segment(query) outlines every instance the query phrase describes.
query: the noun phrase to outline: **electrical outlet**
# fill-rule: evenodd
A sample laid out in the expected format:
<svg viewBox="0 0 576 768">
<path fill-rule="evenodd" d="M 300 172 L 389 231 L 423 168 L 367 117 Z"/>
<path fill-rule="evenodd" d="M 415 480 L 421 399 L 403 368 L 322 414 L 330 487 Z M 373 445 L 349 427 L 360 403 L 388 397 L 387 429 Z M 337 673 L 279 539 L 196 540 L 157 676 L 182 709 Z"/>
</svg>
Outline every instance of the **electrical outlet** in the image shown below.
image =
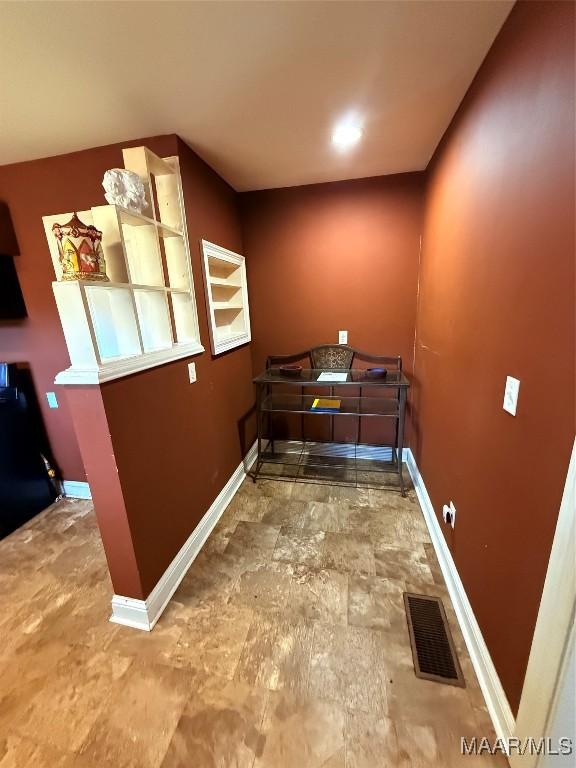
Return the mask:
<svg viewBox="0 0 576 768">
<path fill-rule="evenodd" d="M 190 363 L 189 365 L 188 363 L 189 382 L 192 383 L 196 382 L 197 378 L 196 373 L 195 363 Z"/>
<path fill-rule="evenodd" d="M 517 404 L 519 393 L 520 381 L 513 377 L 507 375 L 503 405 L 503 409 L 515 417 L 516 414 Z"/>
<path fill-rule="evenodd" d="M 455 523 L 456 509 L 452 501 L 450 501 L 449 505 L 444 504 L 442 512 L 444 523 L 451 526 L 453 529 Z"/>
<path fill-rule="evenodd" d="M 56 394 L 55 392 L 47 392 L 46 395 L 47 401 L 50 409 L 56 409 L 59 407 L 57 399 Z"/>
<path fill-rule="evenodd" d="M 343 330 L 339 331 L 339 344 L 347 344 L 348 342 L 348 331 L 345 330 L 341 331 Z"/>
</svg>

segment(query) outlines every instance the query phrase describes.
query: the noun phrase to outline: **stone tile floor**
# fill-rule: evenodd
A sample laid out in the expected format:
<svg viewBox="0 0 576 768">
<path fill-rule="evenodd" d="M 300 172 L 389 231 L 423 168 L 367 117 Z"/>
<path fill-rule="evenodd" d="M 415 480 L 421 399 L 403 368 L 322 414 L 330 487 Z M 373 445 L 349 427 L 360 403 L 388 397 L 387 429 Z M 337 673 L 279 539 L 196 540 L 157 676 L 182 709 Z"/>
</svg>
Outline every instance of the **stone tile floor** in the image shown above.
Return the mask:
<svg viewBox="0 0 576 768">
<path fill-rule="evenodd" d="M 495 736 L 413 490 L 403 500 L 396 492 L 269 480 L 245 482 L 224 514 L 151 635 L 109 623 L 111 585 L 91 503 L 63 500 L 0 543 L 0 768 L 354 768 L 507 766 L 504 758 L 461 756 L 460 736 Z M 408 585 L 411 590 L 442 596 L 468 686 L 462 689 L 415 678 L 401 596 Z"/>
</svg>

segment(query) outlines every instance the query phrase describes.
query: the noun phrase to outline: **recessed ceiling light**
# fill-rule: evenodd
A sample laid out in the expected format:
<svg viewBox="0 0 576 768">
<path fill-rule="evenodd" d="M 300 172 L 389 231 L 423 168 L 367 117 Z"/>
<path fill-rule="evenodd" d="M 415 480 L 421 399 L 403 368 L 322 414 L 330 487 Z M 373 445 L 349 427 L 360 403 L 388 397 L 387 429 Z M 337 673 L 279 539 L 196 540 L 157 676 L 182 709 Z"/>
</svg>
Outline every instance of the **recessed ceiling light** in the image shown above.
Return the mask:
<svg viewBox="0 0 576 768">
<path fill-rule="evenodd" d="M 346 149 L 352 146 L 358 142 L 362 136 L 363 132 L 360 123 L 356 120 L 347 119 L 336 125 L 332 135 L 332 143 L 340 149 Z"/>
</svg>

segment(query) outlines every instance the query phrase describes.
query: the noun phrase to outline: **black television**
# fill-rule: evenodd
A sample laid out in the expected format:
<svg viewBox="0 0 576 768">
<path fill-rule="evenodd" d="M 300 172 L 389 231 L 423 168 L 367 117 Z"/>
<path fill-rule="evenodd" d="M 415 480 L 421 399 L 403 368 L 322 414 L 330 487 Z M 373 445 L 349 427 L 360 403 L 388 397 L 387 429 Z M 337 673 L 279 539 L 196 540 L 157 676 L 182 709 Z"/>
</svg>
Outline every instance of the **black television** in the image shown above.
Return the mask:
<svg viewBox="0 0 576 768">
<path fill-rule="evenodd" d="M 13 257 L 9 255 L 4 255 L 0 254 L 0 320 L 20 319 L 26 317 L 27 313 L 21 288 L 19 282 Z"/>
</svg>

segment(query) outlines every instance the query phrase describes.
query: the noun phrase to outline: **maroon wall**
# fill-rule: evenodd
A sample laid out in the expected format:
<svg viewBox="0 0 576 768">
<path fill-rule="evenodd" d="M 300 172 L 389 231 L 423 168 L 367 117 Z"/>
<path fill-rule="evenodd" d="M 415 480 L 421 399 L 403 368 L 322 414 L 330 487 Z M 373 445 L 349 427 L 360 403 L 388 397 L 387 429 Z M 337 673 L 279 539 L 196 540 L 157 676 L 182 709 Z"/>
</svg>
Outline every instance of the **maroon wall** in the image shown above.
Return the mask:
<svg viewBox="0 0 576 768">
<path fill-rule="evenodd" d="M 114 167 L 123 167 L 122 147 L 145 145 L 165 156 L 176 153 L 176 136 L 166 136 L 101 147 L 65 155 L 0 167 L 0 201 L 6 204 L 12 221 L 19 253 L 15 261 L 28 313 L 27 319 L 15 321 L 0 321 L 0 360 L 29 364 L 54 457 L 64 478 L 71 480 L 85 480 L 85 471 L 78 447 L 67 402 L 60 392 L 58 409 L 48 409 L 45 391 L 55 391 L 54 376 L 69 366 L 70 362 L 51 286 L 55 277 L 41 216 L 74 210 L 82 210 L 105 203 L 101 182 L 105 170 Z M 8 233 L 9 224 L 3 215 L 0 219 L 0 247 Z"/>
<path fill-rule="evenodd" d="M 66 390 L 66 398 L 69 404 L 77 438 L 90 486 L 95 511 L 114 588 L 116 594 L 142 599 L 146 597 L 143 587 L 138 560 L 135 552 L 134 539 L 123 493 L 122 480 L 118 469 L 103 401 L 101 389 L 97 386 L 68 386 Z"/>
<path fill-rule="evenodd" d="M 8 204 L 19 245 L 18 270 L 29 314 L 27 320 L 0 325 L 0 359 L 29 362 L 39 395 L 48 390 L 57 390 L 60 406 L 59 410 L 42 409 L 55 457 L 67 479 L 84 479 L 86 467 L 115 590 L 119 594 L 140 598 L 149 592 L 239 464 L 252 436 L 244 419 L 253 404 L 252 371 L 248 345 L 213 358 L 210 351 L 199 244 L 201 237 L 241 252 L 241 233 L 235 192 L 175 135 L 133 141 L 0 168 L 0 198 Z M 54 387 L 54 374 L 70 365 L 52 291 L 53 269 L 42 223 L 42 215 L 88 208 L 104 202 L 101 182 L 105 169 L 123 166 L 122 147 L 143 145 L 162 156 L 179 154 L 201 336 L 206 352 L 193 358 L 197 369 L 197 383 L 189 384 L 186 359 L 94 387 Z M 69 407 L 74 411 L 75 434 Z"/>
<path fill-rule="evenodd" d="M 415 375 L 419 433 L 416 458 L 437 512 L 452 498 L 457 508 L 456 526 L 446 534 L 456 565 L 513 709 L 518 705 L 574 434 L 574 8 L 571 3 L 519 2 L 513 9 L 435 157 L 430 170 L 422 260 Z M 516 418 L 501 410 L 506 375 L 522 380 Z"/>
<path fill-rule="evenodd" d="M 235 192 L 183 143 L 179 141 L 178 146 L 201 337 L 206 353 L 193 357 L 197 372 L 197 383 L 189 384 L 186 359 L 109 382 L 102 386 L 102 394 L 129 521 L 144 595 L 149 593 L 239 464 L 253 437 L 243 421 L 253 405 L 252 371 L 249 345 L 243 346 L 217 357 L 211 356 L 201 264 L 200 238 L 206 239 L 238 252 L 243 252 Z"/>
<path fill-rule="evenodd" d="M 412 369 L 420 239 L 423 207 L 423 174 L 398 175 L 249 193 L 240 195 L 244 246 L 246 256 L 252 331 L 252 354 L 255 372 L 263 369 L 267 354 L 287 354 L 324 343 L 337 343 L 339 330 L 348 330 L 349 345 L 377 354 L 400 354 L 408 371 Z M 377 441 L 377 436 L 367 424 L 362 437 L 367 441 Z"/>
<path fill-rule="evenodd" d="M 446 537 L 513 709 L 518 704 L 574 432 L 574 12 L 572 3 L 520 1 L 513 9 L 432 162 L 427 192 L 412 399 L 413 449 L 436 510 L 452 498 L 458 510 L 456 529 Z M 350 344 L 370 351 L 401 354 L 411 374 L 423 206 L 422 173 L 245 194 L 241 199 L 253 333 L 252 356 L 247 346 L 213 359 L 209 352 L 195 358 L 199 382 L 188 384 L 185 360 L 104 384 L 100 393 L 109 431 L 91 441 L 89 418 L 78 421 L 84 451 L 114 452 L 114 462 L 86 460 L 95 495 L 125 515 L 119 537 L 132 530 L 133 541 L 107 551 L 116 590 L 138 598 L 148 593 L 240 461 L 244 418 L 252 404 L 251 369 L 261 369 L 267 353 L 285 353 L 336 339 L 338 329 L 348 329 Z M 0 326 L 0 358 L 30 362 L 39 394 L 51 388 L 54 375 L 69 364 L 50 285 L 54 276 L 41 221 L 43 215 L 101 203 L 103 170 L 122 163 L 121 146 L 113 146 L 0 168 L 0 199 L 9 204 L 19 245 L 18 269 L 30 318 Z M 234 192 L 174 136 L 140 140 L 161 155 L 180 154 L 202 341 L 209 349 L 198 245 L 200 236 L 242 252 L 241 234 Z M 67 478 L 81 479 L 84 472 L 64 399 L 59 410 L 43 412 L 56 457 Z M 517 417 L 502 411 L 504 380 L 508 373 L 522 380 Z M 111 501 L 104 483 L 116 462 L 123 496 Z M 74 408 L 84 400 L 79 389 L 72 397 Z M 108 522 L 113 540 L 115 514 Z"/>
</svg>

